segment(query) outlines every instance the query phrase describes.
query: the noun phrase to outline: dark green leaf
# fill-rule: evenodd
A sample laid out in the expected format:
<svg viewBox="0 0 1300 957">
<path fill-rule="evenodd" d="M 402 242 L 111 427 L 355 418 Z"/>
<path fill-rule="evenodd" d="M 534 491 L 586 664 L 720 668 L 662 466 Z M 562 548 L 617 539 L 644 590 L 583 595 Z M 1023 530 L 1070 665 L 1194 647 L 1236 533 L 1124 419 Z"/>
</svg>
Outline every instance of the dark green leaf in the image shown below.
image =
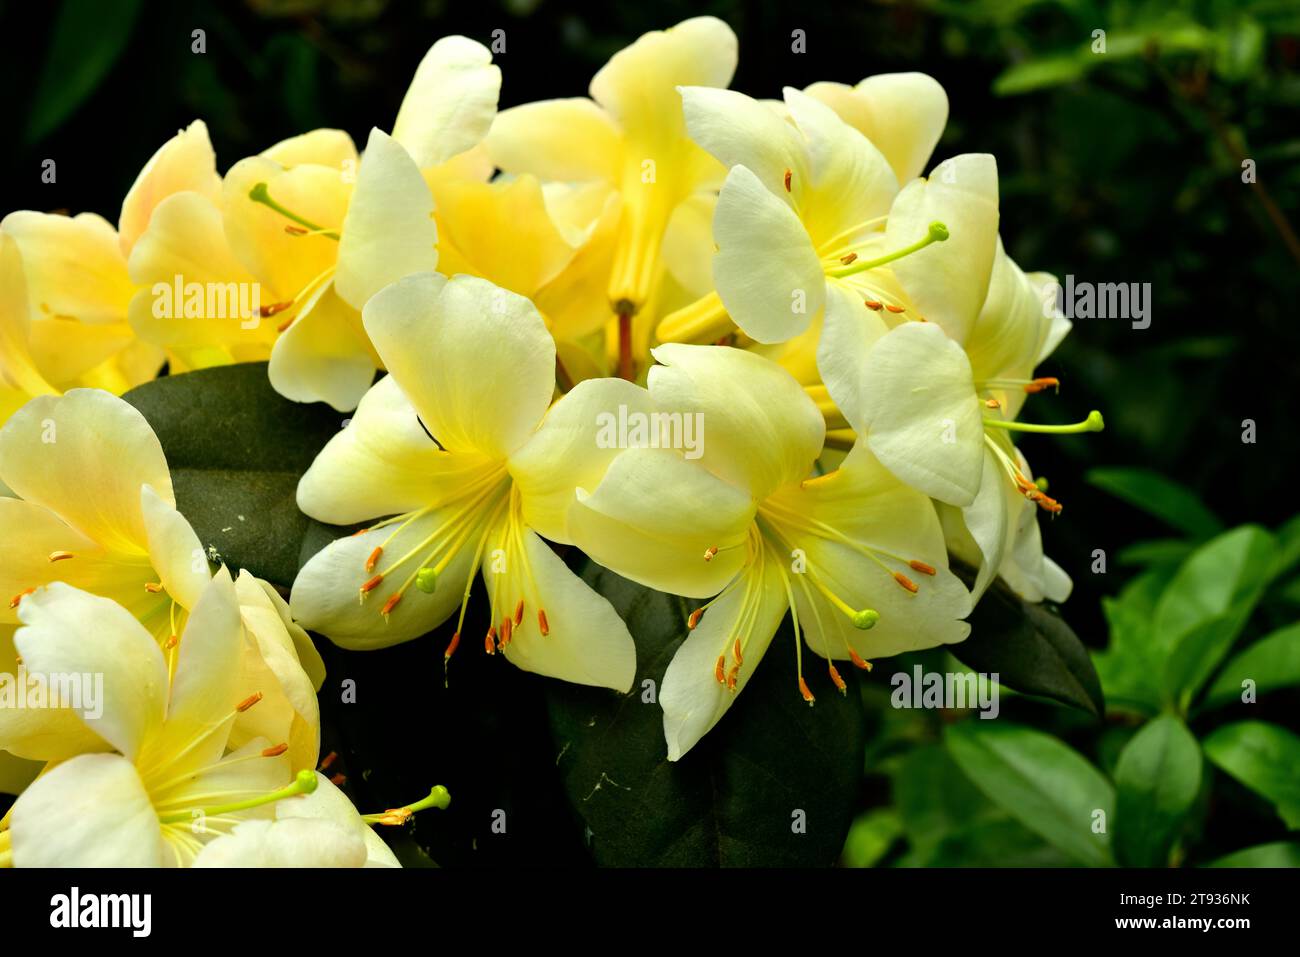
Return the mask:
<svg viewBox="0 0 1300 957">
<path fill-rule="evenodd" d="M 1259 694 L 1300 684 L 1300 622 L 1271 633 L 1248 647 L 1230 660 L 1224 667 L 1206 693 L 1202 705 L 1205 710 L 1240 701 L 1246 680 L 1253 682 L 1255 694 Z"/>
<path fill-rule="evenodd" d="M 59 127 L 96 88 L 126 48 L 141 7 L 141 0 L 118 0 L 111 14 L 106 17 L 101 0 L 64 0 L 55 23 L 50 49 L 45 57 L 40 79 L 30 105 L 24 138 L 28 144 L 35 143 Z"/>
<path fill-rule="evenodd" d="M 875 866 L 889 851 L 902 833 L 901 821 L 897 812 L 891 808 L 879 808 L 858 817 L 853 823 L 846 840 L 841 862 L 846 867 L 863 868 Z"/>
<path fill-rule="evenodd" d="M 1048 734 L 1000 721 L 970 719 L 948 727 L 945 738 L 950 753 L 966 775 L 993 801 L 1028 828 L 1081 864 L 1103 867 L 1112 863 L 1109 834 L 1105 829 L 1114 812 L 1115 794 L 1111 785 L 1096 768 L 1076 752 Z"/>
<path fill-rule="evenodd" d="M 837 695 L 827 680 L 819 685 L 809 676 L 818 696 L 813 708 L 804 703 L 797 690 L 793 635 L 786 621 L 739 699 L 714 729 L 678 762 L 667 761 L 662 712 L 656 697 L 669 661 L 686 634 L 687 603 L 635 585 L 589 562 L 582 577 L 619 610 L 637 643 L 639 676 L 629 696 L 549 681 L 546 688 L 559 765 L 572 807 L 587 829 L 593 854 L 598 864 L 622 866 L 826 866 L 838 860 L 854 811 L 860 782 L 863 727 L 860 695 L 851 683 L 848 696 Z M 652 686 L 656 700 L 647 701 Z"/>
<path fill-rule="evenodd" d="M 269 386 L 266 363 L 245 363 L 164 377 L 131 390 L 123 397 L 142 412 L 158 436 L 170 466 L 178 505 L 211 555 L 235 569 L 244 568 L 276 585 L 288 587 L 296 576 L 305 536 L 316 525 L 298 510 L 295 497 L 298 480 L 324 444 L 344 424 L 341 416 L 323 404 L 298 404 L 281 397 Z"/>
<path fill-rule="evenodd" d="M 1094 661 L 1109 705 L 1153 715 L 1161 708 L 1162 699 L 1161 676 L 1165 655 L 1155 640 L 1151 625 L 1157 601 L 1175 572 L 1172 566 L 1158 566 L 1147 571 L 1127 584 L 1116 598 L 1103 598 L 1102 606 L 1110 631 L 1110 644 L 1105 651 L 1094 654 Z"/>
<path fill-rule="evenodd" d="M 1198 742 L 1177 717 L 1166 714 L 1148 723 L 1129 743 L 1120 755 L 1115 775 L 1117 793 L 1114 832 L 1115 852 L 1118 862 L 1126 866 L 1153 867 L 1168 865 L 1170 851 L 1198 794 L 1202 771 L 1202 759 Z"/>
<path fill-rule="evenodd" d="M 1025 602 L 999 579 L 986 592 L 970 616 L 971 634 L 967 640 L 950 647 L 951 652 L 962 662 L 975 671 L 998 675 L 998 682 L 1018 692 L 1042 696 L 1097 716 L 1103 714 L 1105 705 L 1100 682 L 1087 651 L 1071 629 L 1049 604 Z M 974 570 L 954 561 L 952 570 L 969 585 L 974 579 Z"/>
<path fill-rule="evenodd" d="M 1185 487 L 1153 471 L 1140 468 L 1093 468 L 1085 476 L 1086 481 L 1155 517 L 1193 538 L 1202 539 L 1211 537 L 1222 529 L 1222 524 L 1195 494 Z"/>
<path fill-rule="evenodd" d="M 1257 721 L 1246 721 L 1223 726 L 1204 740 L 1204 753 L 1216 765 L 1246 786 L 1270 801 L 1290 829 L 1300 828 L 1300 737 L 1278 725 Z"/>
</svg>

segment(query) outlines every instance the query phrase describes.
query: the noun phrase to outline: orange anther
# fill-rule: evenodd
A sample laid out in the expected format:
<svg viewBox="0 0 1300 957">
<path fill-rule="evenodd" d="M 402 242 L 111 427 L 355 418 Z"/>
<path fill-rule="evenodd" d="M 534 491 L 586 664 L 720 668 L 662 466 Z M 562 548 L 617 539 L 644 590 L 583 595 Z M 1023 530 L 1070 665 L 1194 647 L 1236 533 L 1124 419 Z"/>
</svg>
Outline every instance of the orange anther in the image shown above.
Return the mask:
<svg viewBox="0 0 1300 957">
<path fill-rule="evenodd" d="M 48 561 L 52 563 L 73 558 L 74 554 L 68 551 L 63 551 L 61 550 L 52 552 L 48 557 Z"/>
<path fill-rule="evenodd" d="M 740 668 L 740 663 L 736 662 L 729 671 L 726 677 L 726 686 L 729 691 L 734 692 L 736 691 L 738 680 L 738 675 Z"/>
<path fill-rule="evenodd" d="M 1024 386 L 1024 391 L 1029 394 L 1034 394 L 1043 391 L 1048 388 L 1055 388 L 1059 393 L 1059 379 L 1052 377 L 1041 377 L 1033 380 Z"/>
<path fill-rule="evenodd" d="M 347 776 L 341 773 L 337 773 L 330 778 L 331 783 L 337 787 L 341 787 L 347 782 Z"/>
<path fill-rule="evenodd" d="M 271 304 L 264 306 L 260 306 L 258 311 L 261 318 L 268 318 L 286 310 L 292 307 L 294 303 L 290 300 Z"/>
<path fill-rule="evenodd" d="M 702 607 L 693 611 L 688 618 L 687 625 L 689 630 L 693 630 L 697 627 L 705 609 Z"/>
<path fill-rule="evenodd" d="M 984 403 L 985 407 L 992 409 L 1001 409 L 1002 407 L 1000 400 L 993 398 L 989 398 Z"/>
<path fill-rule="evenodd" d="M 897 314 L 903 313 L 905 311 L 904 307 L 892 304 L 888 304 L 884 307 L 892 313 Z"/>
<path fill-rule="evenodd" d="M 163 592 L 163 587 L 162 583 L 150 582 L 144 584 L 144 589 L 151 594 L 157 594 Z"/>
<path fill-rule="evenodd" d="M 743 664 L 743 660 L 740 641 L 737 637 L 733 642 L 732 653 L 734 659 L 737 665 Z"/>
<path fill-rule="evenodd" d="M 260 691 L 254 693 L 239 703 L 236 707 L 237 712 L 242 713 L 247 711 L 263 699 L 263 695 Z"/>
<path fill-rule="evenodd" d="M 549 635 L 549 622 L 546 613 L 544 609 L 538 609 L 538 622 L 539 630 L 542 636 L 545 637 Z"/>
<path fill-rule="evenodd" d="M 402 594 L 400 591 L 392 594 L 385 602 L 380 611 L 381 615 L 387 617 L 402 598 Z"/>
<path fill-rule="evenodd" d="M 458 647 L 460 640 L 460 634 L 458 630 L 453 635 L 444 653 L 444 661 L 448 660 L 454 653 Z"/>
<path fill-rule="evenodd" d="M 20 592 L 9 600 L 9 608 L 13 609 L 17 608 L 22 598 L 27 595 L 31 594 L 35 591 L 35 587 L 29 587 Z"/>
<path fill-rule="evenodd" d="M 856 651 L 850 649 L 849 652 L 851 661 L 854 666 L 862 670 L 871 671 L 873 667 L 870 661 L 865 660 L 858 655 Z"/>
<path fill-rule="evenodd" d="M 521 624 L 524 610 L 524 602 L 521 598 L 517 603 L 514 613 L 514 625 L 517 626 Z"/>
<path fill-rule="evenodd" d="M 865 300 L 864 305 L 868 308 L 874 311 L 881 311 L 884 307 L 883 303 L 873 300 Z"/>
<path fill-rule="evenodd" d="M 917 560 L 911 560 L 908 564 L 913 570 L 926 575 L 933 576 L 937 574 L 936 569 L 932 566 L 924 562 Z"/>
<path fill-rule="evenodd" d="M 171 634 L 163 644 L 163 650 L 170 650 L 176 647 L 180 641 L 176 634 Z"/>
<path fill-rule="evenodd" d="M 791 192 L 792 184 L 792 170 L 786 168 L 784 175 L 784 187 L 787 192 Z"/>
<path fill-rule="evenodd" d="M 290 235 L 299 236 L 307 235 L 309 231 L 307 229 L 293 225 L 284 225 L 284 231 Z"/>
<path fill-rule="evenodd" d="M 282 743 L 265 749 L 260 753 L 264 757 L 275 757 L 283 754 L 287 752 L 289 747 L 287 743 Z"/>
<path fill-rule="evenodd" d="M 840 262 L 845 265 L 853 263 L 858 257 L 857 252 L 851 252 L 840 258 Z"/>
<path fill-rule="evenodd" d="M 512 637 L 513 625 L 513 620 L 508 616 L 503 619 L 500 630 L 500 636 L 499 647 L 503 649 L 510 643 Z"/>
<path fill-rule="evenodd" d="M 815 702 L 815 698 L 811 692 L 804 678 L 800 675 L 798 682 L 800 692 L 804 700 L 811 705 Z"/>
<path fill-rule="evenodd" d="M 842 694 L 846 694 L 846 683 L 833 664 L 828 662 L 828 668 L 831 679 L 835 686 Z"/>
<path fill-rule="evenodd" d="M 720 655 L 715 663 L 714 675 L 719 684 L 726 684 L 725 663 L 725 655 Z"/>
<path fill-rule="evenodd" d="M 496 648 L 495 643 L 497 635 L 495 625 L 489 628 L 489 630 L 485 638 L 485 649 L 488 654 L 495 654 Z"/>
<path fill-rule="evenodd" d="M 360 591 L 363 595 L 368 593 L 380 585 L 384 579 L 383 573 L 374 575 L 360 586 Z"/>
<path fill-rule="evenodd" d="M 320 763 L 317 770 L 323 771 L 328 770 L 338 758 L 337 752 L 331 750 Z"/>
<path fill-rule="evenodd" d="M 918 586 L 906 576 L 899 572 L 892 574 L 897 583 L 909 592 L 914 593 L 918 592 Z"/>
<path fill-rule="evenodd" d="M 383 546 L 376 546 L 365 561 L 365 569 L 368 573 L 372 571 L 382 555 L 383 551 Z"/>
<path fill-rule="evenodd" d="M 715 546 L 711 546 L 705 550 L 703 557 L 704 561 L 709 562 L 715 557 L 719 549 Z"/>
</svg>

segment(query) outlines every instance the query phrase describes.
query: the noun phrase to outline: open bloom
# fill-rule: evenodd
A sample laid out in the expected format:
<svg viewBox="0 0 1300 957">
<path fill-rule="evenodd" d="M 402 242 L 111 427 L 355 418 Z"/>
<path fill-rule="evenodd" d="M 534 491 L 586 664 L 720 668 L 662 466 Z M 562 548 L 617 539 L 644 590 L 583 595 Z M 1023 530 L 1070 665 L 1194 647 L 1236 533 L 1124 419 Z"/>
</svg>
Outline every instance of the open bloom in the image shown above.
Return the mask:
<svg viewBox="0 0 1300 957">
<path fill-rule="evenodd" d="M 103 692 L 94 703 L 83 699 L 74 709 L 89 730 L 104 742 L 100 750 L 71 757 L 48 770 L 19 796 L 12 810 L 9 830 L 0 833 L 1 850 L 17 866 L 184 866 L 191 863 L 203 844 L 246 819 L 270 814 L 274 803 L 315 789 L 317 777 L 309 770 L 294 777 L 286 754 L 287 744 L 257 739 L 227 754 L 230 732 L 242 711 L 257 707 L 258 697 L 240 695 L 242 626 L 232 581 L 223 569 L 204 591 L 185 628 L 172 664 L 149 633 L 120 605 L 58 582 L 41 588 L 23 601 L 15 642 L 26 667 L 45 674 L 103 675 Z"/>
<path fill-rule="evenodd" d="M 645 306 L 659 277 L 666 238 L 699 229 L 703 222 L 695 212 L 721 180 L 722 168 L 687 136 L 677 86 L 727 87 L 735 70 L 737 54 L 736 36 L 724 22 L 712 17 L 696 17 L 664 31 L 649 32 L 610 59 L 591 81 L 590 97 L 534 102 L 501 112 L 485 141 L 491 158 L 509 173 L 531 173 L 543 180 L 570 183 L 599 182 L 617 193 L 622 211 L 607 289 L 608 301 L 625 326 L 623 365 L 626 373 L 631 363 L 631 317 Z M 648 340 L 650 329 L 647 325 L 639 338 Z"/>
<path fill-rule="evenodd" d="M 39 586 L 59 580 L 116 602 L 140 621 L 172 663 L 184 624 L 212 576 L 206 555 L 192 527 L 176 508 L 171 477 L 161 445 L 142 415 L 128 403 L 101 390 L 75 389 L 63 396 L 42 396 L 28 403 L 0 429 L 0 479 L 17 497 L 0 497 L 0 591 L 9 598 L 0 609 L 0 622 L 15 622 L 23 604 Z M 295 768 L 314 765 L 320 727 L 315 692 L 323 680 L 323 667 L 307 635 L 290 620 L 282 600 L 264 583 L 242 572 L 237 592 L 245 625 L 242 671 L 268 701 L 264 709 L 241 716 L 234 733 L 237 740 L 274 732 L 290 742 Z M 81 725 L 66 707 L 0 710 L 0 747 L 26 758 L 52 761 L 92 748 Z M 0 641 L 0 661 L 12 654 L 12 643 Z"/>
<path fill-rule="evenodd" d="M 594 560 L 627 577 L 663 591 L 713 600 L 689 618 L 691 632 L 670 663 L 660 694 L 670 761 L 682 757 L 722 716 L 758 665 L 787 611 L 791 614 L 797 639 L 826 660 L 831 683 L 845 690 L 835 659 L 868 668 L 868 659 L 961 640 L 967 636 L 968 593 L 950 572 L 938 517 L 928 498 L 897 481 L 859 444 L 835 473 L 812 477 L 825 432 L 822 416 L 788 372 L 758 355 L 729 347 L 666 345 L 656 348 L 648 388 L 657 409 L 704 414 L 705 440 L 697 462 L 671 449 L 631 449 L 620 454 L 592 490 L 580 489 L 569 513 L 569 534 Z M 815 695 L 803 676 L 801 659 L 798 692 L 810 703 Z"/>
<path fill-rule="evenodd" d="M 576 484 L 595 481 L 618 450 L 597 445 L 597 410 L 645 406 L 644 391 L 620 379 L 583 382 L 548 411 L 555 386 L 555 346 L 537 310 L 525 299 L 478 278 L 424 273 L 407 277 L 376 294 L 364 309 L 364 326 L 390 373 L 367 393 L 347 429 L 330 441 L 299 483 L 298 502 L 304 513 L 325 522 L 348 524 L 388 516 L 360 534 L 336 541 L 311 559 L 294 582 L 290 608 L 301 624 L 351 648 L 380 648 L 423 635 L 461 609 L 448 657 L 459 643 L 473 576 L 480 570 L 490 599 L 492 623 L 482 644 L 527 670 L 576 682 L 628 690 L 635 672 L 632 638 L 611 606 L 576 577 L 539 536 L 567 543 L 563 516 Z"/>
</svg>

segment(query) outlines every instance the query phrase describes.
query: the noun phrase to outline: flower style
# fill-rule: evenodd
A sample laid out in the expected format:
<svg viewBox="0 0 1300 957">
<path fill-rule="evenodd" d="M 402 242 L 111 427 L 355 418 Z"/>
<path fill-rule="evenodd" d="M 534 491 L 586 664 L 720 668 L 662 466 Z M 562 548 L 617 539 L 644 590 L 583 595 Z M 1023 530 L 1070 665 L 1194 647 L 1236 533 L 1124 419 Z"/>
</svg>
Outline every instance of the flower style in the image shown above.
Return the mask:
<svg viewBox="0 0 1300 957">
<path fill-rule="evenodd" d="M 258 739 L 226 754 L 230 730 L 243 710 L 257 707 L 257 696 L 240 697 L 241 631 L 239 608 L 230 575 L 222 569 L 203 592 L 180 639 L 177 657 L 171 665 L 151 635 L 122 606 L 59 582 L 44 586 L 23 600 L 15 643 L 27 668 L 46 674 L 103 674 L 105 687 L 95 714 L 81 701 L 78 716 L 109 750 L 79 754 L 50 768 L 16 799 L 0 849 L 17 866 L 183 866 L 191 864 L 204 843 L 250 817 L 266 816 L 275 802 L 316 789 L 314 772 L 292 773 L 284 744 Z M 88 622 L 94 622 L 94 636 L 87 635 Z"/>
<path fill-rule="evenodd" d="M 569 514 L 569 534 L 596 561 L 652 588 L 693 597 L 716 596 L 688 619 L 691 632 L 669 665 L 660 694 L 670 761 L 679 759 L 722 717 L 763 656 L 787 610 L 791 613 L 800 661 L 799 693 L 811 703 L 815 696 L 803 676 L 800 640 L 826 660 L 831 682 L 843 692 L 845 685 L 833 662 L 846 659 L 866 669 L 869 659 L 965 639 L 970 627 L 960 619 L 970 610 L 966 590 L 949 571 L 940 522 L 928 498 L 897 481 L 859 444 L 835 472 L 814 478 L 812 472 L 826 432 L 821 414 L 790 375 L 774 363 L 752 353 L 727 347 L 670 344 L 656 348 L 648 388 L 657 409 L 703 414 L 707 432 L 703 454 L 696 463 L 669 449 L 631 449 L 620 454 L 594 489 L 580 487 Z"/>
<path fill-rule="evenodd" d="M 510 173 L 531 173 L 543 180 L 570 183 L 600 182 L 618 194 L 622 212 L 607 287 L 608 302 L 620 319 L 620 367 L 627 378 L 631 371 L 633 350 L 631 320 L 646 304 L 659 277 L 666 236 L 698 228 L 701 218 L 693 212 L 717 186 L 723 173 L 716 162 L 688 138 L 677 86 L 727 87 L 736 67 L 737 41 L 728 25 L 712 17 L 696 17 L 664 31 L 649 32 L 617 54 L 592 78 L 589 97 L 535 102 L 501 112 L 485 142 L 495 164 Z M 647 324 L 639 337 L 648 340 L 651 329 Z"/>
<path fill-rule="evenodd" d="M 348 428 L 329 442 L 299 483 L 298 502 L 303 512 L 324 522 L 347 524 L 389 516 L 356 535 L 334 542 L 311 559 L 295 580 L 290 605 L 296 620 L 347 648 L 379 648 L 423 635 L 461 609 L 447 658 L 459 644 L 473 575 L 481 570 L 491 604 L 491 625 L 483 642 L 488 653 L 501 652 L 520 668 L 567 680 L 627 691 L 635 674 L 632 637 L 611 606 L 577 578 L 539 536 L 566 543 L 565 513 L 576 484 L 595 483 L 618 450 L 597 447 L 597 410 L 649 405 L 643 390 L 620 380 L 584 381 L 548 411 L 555 385 L 555 346 L 537 310 L 525 299 L 477 278 L 423 273 L 395 282 L 373 297 L 362 312 L 366 330 L 390 373 L 366 394 Z"/>
<path fill-rule="evenodd" d="M 0 610 L 0 622 L 15 622 L 30 595 L 47 582 L 62 581 L 116 602 L 139 620 L 174 665 L 182 628 L 212 576 L 204 551 L 188 521 L 176 510 L 171 477 L 160 443 L 140 413 L 127 402 L 99 390 L 76 389 L 63 396 L 42 396 L 26 404 L 0 431 L 0 478 L 18 497 L 0 497 L 0 588 L 9 599 Z M 242 715 L 233 733 L 237 741 L 265 733 L 289 740 L 294 768 L 315 765 L 320 723 L 315 693 L 324 678 L 321 662 L 306 633 L 292 623 L 282 600 L 264 583 L 242 572 L 236 592 L 246 626 L 242 672 L 268 702 L 259 710 Z M 7 709 L 0 713 L 0 747 L 22 757 L 53 762 L 94 747 L 83 726 L 67 708 Z M 0 641 L 0 661 L 12 655 L 12 642 Z"/>
</svg>

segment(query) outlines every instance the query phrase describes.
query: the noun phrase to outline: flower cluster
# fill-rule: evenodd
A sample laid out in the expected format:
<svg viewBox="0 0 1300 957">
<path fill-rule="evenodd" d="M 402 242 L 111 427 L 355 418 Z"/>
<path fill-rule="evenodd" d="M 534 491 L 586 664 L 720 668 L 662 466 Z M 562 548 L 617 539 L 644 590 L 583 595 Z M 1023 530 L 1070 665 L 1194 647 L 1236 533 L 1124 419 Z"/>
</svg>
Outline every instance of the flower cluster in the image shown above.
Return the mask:
<svg viewBox="0 0 1300 957">
<path fill-rule="evenodd" d="M 9 588 L 0 651 L 15 669 L 105 677 L 102 702 L 59 700 L 41 711 L 0 708 L 0 775 L 35 777 L 0 826 L 0 863 L 396 863 L 344 797 L 316 772 L 322 667 L 307 629 L 350 649 L 375 649 L 416 638 L 455 618 L 446 665 L 463 642 L 540 675 L 628 692 L 636 674 L 636 643 L 618 614 L 552 547 L 565 546 L 646 587 L 699 600 L 659 690 L 669 759 L 680 759 L 718 722 L 754 673 L 787 613 L 793 625 L 802 699 L 847 686 L 837 666 L 964 640 L 970 609 L 997 576 L 1030 601 L 1065 599 L 1071 582 L 1042 551 L 1036 513 L 1061 511 L 1010 439 L 1016 431 L 1091 431 L 1102 427 L 1097 412 L 1073 427 L 1019 422 L 1027 397 L 1059 383 L 1034 372 L 1070 329 L 1055 309 L 1051 276 L 1024 272 L 1002 249 L 995 158 L 963 153 L 926 170 L 948 117 L 944 90 L 922 73 L 871 76 L 855 86 L 821 82 L 768 102 L 729 90 L 738 44 L 724 22 L 704 16 L 640 38 L 598 71 L 588 97 L 537 102 L 497 112 L 500 72 L 486 47 L 460 36 L 437 41 L 418 68 L 389 132 L 373 128 L 360 155 L 347 133 L 323 128 L 282 142 L 220 173 L 201 120 L 158 149 L 125 197 L 117 229 L 99 217 L 13 212 L 0 223 L 0 422 L 0 588 Z M 323 548 L 301 569 L 286 603 L 269 583 L 214 567 L 176 504 L 164 454 L 144 418 L 116 395 L 159 374 L 261 360 L 279 394 L 352 414 L 300 481 L 296 504 L 314 520 L 364 528 Z M 485 633 L 462 634 L 476 578 L 492 611 Z M 965 584 L 950 570 L 950 554 L 978 572 Z"/>
</svg>

